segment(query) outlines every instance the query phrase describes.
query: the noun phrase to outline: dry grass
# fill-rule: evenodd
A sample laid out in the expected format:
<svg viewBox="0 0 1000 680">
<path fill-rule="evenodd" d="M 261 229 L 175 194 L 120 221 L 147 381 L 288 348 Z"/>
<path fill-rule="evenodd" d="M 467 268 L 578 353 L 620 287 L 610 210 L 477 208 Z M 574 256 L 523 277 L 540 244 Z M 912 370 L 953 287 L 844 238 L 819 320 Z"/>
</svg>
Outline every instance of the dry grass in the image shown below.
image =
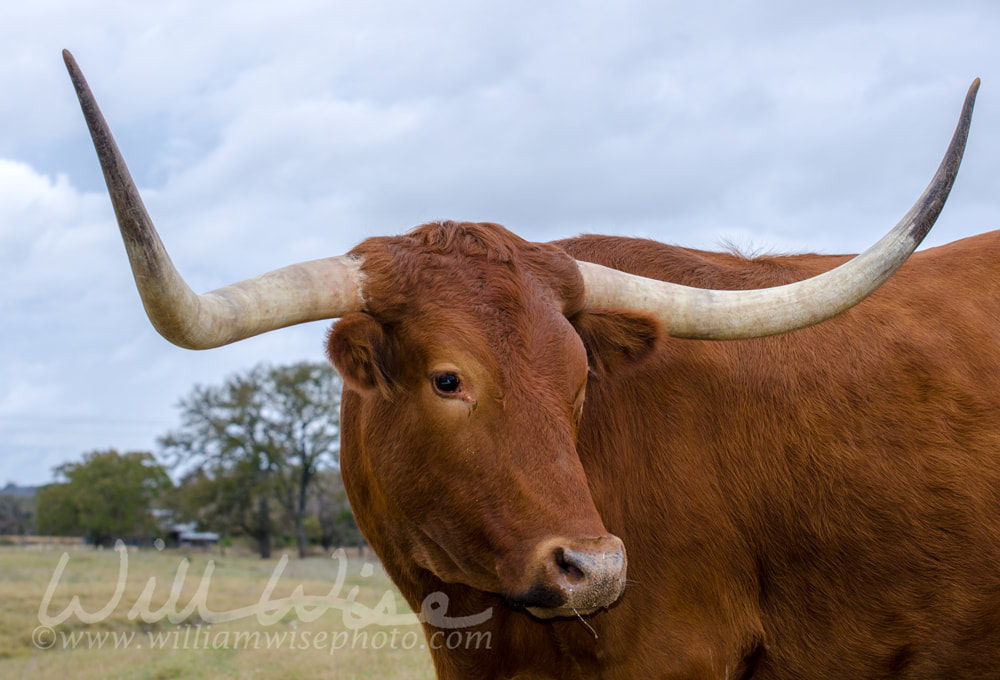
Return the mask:
<svg viewBox="0 0 1000 680">
<path fill-rule="evenodd" d="M 395 678 L 414 680 L 435 677 L 419 625 L 370 625 L 353 630 L 344 611 L 352 600 L 362 605 L 361 612 L 374 609 L 388 592 L 401 615 L 409 610 L 378 565 L 366 566 L 360 558 L 349 558 L 343 588 L 330 596 L 338 575 L 338 561 L 329 558 L 289 559 L 270 594 L 264 592 L 280 560 L 149 550 L 127 553 L 127 572 L 120 598 L 116 598 L 123 557 L 116 551 L 72 550 L 46 611 L 39 610 L 64 551 L 39 551 L 7 546 L 0 549 L 0 677 L 87 679 L 252 678 Z M 40 626 L 40 614 L 56 618 L 68 608 L 77 596 L 84 616 L 73 615 L 52 627 Z M 244 616 L 229 622 L 206 621 L 205 615 L 243 610 Z M 203 606 L 180 621 L 171 621 L 167 612 L 182 612 L 192 600 Z M 80 620 L 117 600 L 112 612 L 89 623 Z M 186 558 L 188 567 L 172 605 L 171 590 Z M 285 603 L 284 611 L 258 607 L 260 601 Z M 324 599 L 323 613 L 315 618 L 316 598 L 309 607 L 309 597 Z M 142 606 L 142 593 L 155 578 L 147 604 Z"/>
</svg>

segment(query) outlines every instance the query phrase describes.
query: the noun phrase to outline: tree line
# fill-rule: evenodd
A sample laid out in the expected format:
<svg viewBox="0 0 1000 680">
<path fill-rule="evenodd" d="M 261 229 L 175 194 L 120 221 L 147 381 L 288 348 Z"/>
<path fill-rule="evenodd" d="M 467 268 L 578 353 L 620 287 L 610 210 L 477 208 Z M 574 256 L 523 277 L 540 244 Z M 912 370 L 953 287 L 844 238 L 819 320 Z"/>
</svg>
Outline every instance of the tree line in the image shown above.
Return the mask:
<svg viewBox="0 0 1000 680">
<path fill-rule="evenodd" d="M 92 544 L 108 545 L 119 539 L 147 543 L 163 534 L 167 524 L 195 521 L 200 529 L 252 540 L 261 556 L 268 558 L 276 545 L 294 544 L 302 557 L 313 543 L 326 549 L 338 545 L 359 545 L 364 542 L 354 521 L 339 474 L 340 400 L 342 382 L 329 364 L 304 362 L 285 366 L 260 365 L 244 373 L 233 375 L 218 386 L 197 386 L 179 403 L 181 425 L 160 438 L 160 457 L 148 452 L 93 451 L 84 455 L 82 461 L 63 464 L 55 469 L 57 481 L 38 490 L 33 509 L 34 528 L 39 534 L 84 536 Z M 24 504 L 0 499 L 0 528 L 15 524 L 21 534 L 32 518 L 25 518 Z"/>
</svg>

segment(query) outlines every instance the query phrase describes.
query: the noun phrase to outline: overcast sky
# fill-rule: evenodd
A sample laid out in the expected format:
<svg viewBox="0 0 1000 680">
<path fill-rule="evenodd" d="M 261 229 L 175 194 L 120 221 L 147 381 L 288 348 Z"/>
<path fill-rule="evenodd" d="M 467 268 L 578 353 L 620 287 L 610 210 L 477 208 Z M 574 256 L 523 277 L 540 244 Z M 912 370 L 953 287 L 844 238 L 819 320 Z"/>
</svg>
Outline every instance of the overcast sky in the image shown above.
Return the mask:
<svg viewBox="0 0 1000 680">
<path fill-rule="evenodd" d="M 92 147 L 61 58 L 63 47 L 72 50 L 94 89 L 177 267 L 198 292 L 294 262 L 342 253 L 367 236 L 399 233 L 428 220 L 449 219 L 498 221 L 529 240 L 545 240 L 592 232 L 651 237 L 680 245 L 716 249 L 728 242 L 766 251 L 854 253 L 873 243 L 903 215 L 931 177 L 950 138 L 965 91 L 975 76 L 983 80 L 965 164 L 929 245 L 1000 228 L 1000 2 L 605 2 L 332 2 L 325 0 L 135 3 L 105 0 L 0 4 L 0 483 L 48 483 L 54 466 L 100 448 L 156 450 L 156 438 L 178 424 L 177 402 L 197 383 L 212 384 L 258 363 L 321 360 L 326 323 L 307 324 L 204 353 L 177 349 L 154 333 L 138 300 Z"/>
</svg>

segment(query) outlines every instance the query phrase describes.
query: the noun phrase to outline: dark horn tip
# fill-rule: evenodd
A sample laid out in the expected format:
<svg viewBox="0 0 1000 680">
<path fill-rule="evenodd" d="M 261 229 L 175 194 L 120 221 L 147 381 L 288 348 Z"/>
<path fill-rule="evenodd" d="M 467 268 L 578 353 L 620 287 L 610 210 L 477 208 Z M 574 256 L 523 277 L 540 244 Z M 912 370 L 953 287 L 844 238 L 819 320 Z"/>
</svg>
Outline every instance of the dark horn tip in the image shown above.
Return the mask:
<svg viewBox="0 0 1000 680">
<path fill-rule="evenodd" d="M 69 50 L 65 49 L 63 51 L 63 58 L 67 69 L 73 81 L 78 85 L 83 78 L 81 70 L 72 54 Z"/>
</svg>

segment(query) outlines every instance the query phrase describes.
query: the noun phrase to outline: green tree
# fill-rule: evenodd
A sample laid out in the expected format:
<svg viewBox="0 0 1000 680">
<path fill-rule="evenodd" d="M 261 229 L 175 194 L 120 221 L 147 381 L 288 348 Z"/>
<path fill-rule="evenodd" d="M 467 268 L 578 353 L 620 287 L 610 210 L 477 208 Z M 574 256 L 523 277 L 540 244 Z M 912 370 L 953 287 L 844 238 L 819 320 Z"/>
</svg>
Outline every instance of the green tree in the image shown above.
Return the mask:
<svg viewBox="0 0 1000 680">
<path fill-rule="evenodd" d="M 261 557 L 270 557 L 275 519 L 270 503 L 276 500 L 294 529 L 300 557 L 306 555 L 307 537 L 305 521 L 309 490 L 318 471 L 339 464 L 339 428 L 340 378 L 327 363 L 304 363 L 275 367 L 263 363 L 246 373 L 232 376 L 220 387 L 195 387 L 190 396 L 180 402 L 182 426 L 161 439 L 161 444 L 178 466 L 201 471 L 203 484 L 212 479 L 213 503 L 258 542 Z"/>
<path fill-rule="evenodd" d="M 166 503 L 176 521 L 181 522 L 195 521 L 202 528 L 216 531 L 223 534 L 248 536 L 256 541 L 262 556 L 269 558 L 272 544 L 283 537 L 284 532 L 278 517 L 271 517 L 269 498 L 260 499 L 261 491 L 259 487 L 255 488 L 256 471 L 247 472 L 250 466 L 237 466 L 236 470 L 206 465 L 190 470 L 183 475 Z M 261 499 L 267 524 L 261 518 Z"/>
<path fill-rule="evenodd" d="M 70 482 L 48 484 L 40 488 L 37 495 L 37 523 L 39 533 L 43 535 L 68 535 L 81 536 L 86 534 L 80 524 L 78 508 Z"/>
<path fill-rule="evenodd" d="M 121 454 L 114 450 L 88 452 L 81 463 L 67 463 L 54 469 L 57 477 L 65 480 L 39 489 L 37 513 L 40 533 L 84 536 L 96 545 L 110 545 L 115 539 L 140 540 L 156 534 L 159 529 L 152 512 L 155 502 L 173 485 L 168 475 L 150 452 L 129 452 Z"/>
<path fill-rule="evenodd" d="M 310 518 L 308 529 L 311 541 L 320 544 L 325 551 L 336 546 L 361 546 L 366 544 L 358 528 L 346 494 L 339 471 L 330 470 L 319 472 L 309 500 Z"/>
<path fill-rule="evenodd" d="M 17 535 L 21 536 L 33 533 L 35 526 L 35 500 L 6 494 L 0 492 L 0 535 Z"/>
</svg>

